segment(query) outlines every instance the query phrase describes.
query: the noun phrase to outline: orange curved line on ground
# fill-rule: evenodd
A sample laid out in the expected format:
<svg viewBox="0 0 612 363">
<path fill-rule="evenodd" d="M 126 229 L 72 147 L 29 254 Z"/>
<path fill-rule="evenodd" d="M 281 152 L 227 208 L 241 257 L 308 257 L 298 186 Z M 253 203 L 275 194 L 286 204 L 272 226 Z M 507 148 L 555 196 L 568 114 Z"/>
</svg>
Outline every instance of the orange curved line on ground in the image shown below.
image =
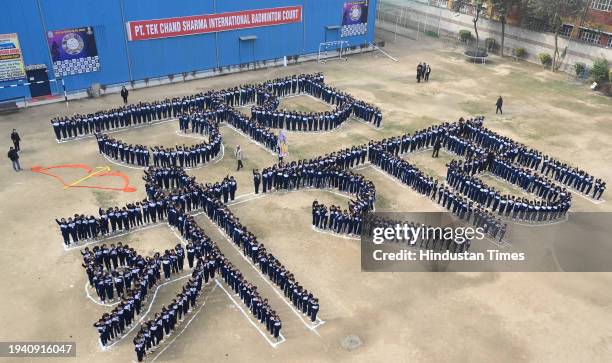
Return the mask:
<svg viewBox="0 0 612 363">
<path fill-rule="evenodd" d="M 136 188 L 129 185 L 129 177 L 121 172 L 117 171 L 111 171 L 92 176 L 94 177 L 104 177 L 102 176 L 118 177 L 124 180 L 124 187 L 122 188 L 100 186 L 78 185 L 70 185 L 67 183 L 59 176 L 47 171 L 47 170 L 67 168 L 76 169 L 84 169 L 89 175 L 94 169 L 85 164 L 65 164 L 63 165 L 58 165 L 46 167 L 36 166 L 32 167 L 30 171 L 50 176 L 56 179 L 64 186 L 69 186 L 69 188 L 83 188 L 129 192 L 135 192 Z"/>
</svg>

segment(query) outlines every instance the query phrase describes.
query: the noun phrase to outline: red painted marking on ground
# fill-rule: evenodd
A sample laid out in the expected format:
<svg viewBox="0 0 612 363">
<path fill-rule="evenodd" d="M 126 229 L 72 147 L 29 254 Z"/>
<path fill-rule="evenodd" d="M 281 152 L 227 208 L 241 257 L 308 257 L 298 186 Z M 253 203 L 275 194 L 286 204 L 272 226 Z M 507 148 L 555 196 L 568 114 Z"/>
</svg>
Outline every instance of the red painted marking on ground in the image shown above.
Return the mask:
<svg viewBox="0 0 612 363">
<path fill-rule="evenodd" d="M 129 192 L 135 192 L 137 189 L 129 184 L 129 177 L 121 172 L 117 171 L 110 171 L 94 175 L 90 178 L 109 177 L 116 177 L 122 179 L 125 185 L 121 188 L 106 186 L 86 185 L 88 184 L 80 185 L 81 184 L 71 185 L 72 183 L 66 181 L 60 176 L 50 172 L 50 170 L 67 168 L 72 169 L 81 169 L 85 171 L 88 176 L 94 169 L 84 164 L 66 164 L 64 165 L 59 165 L 46 167 L 36 166 L 31 168 L 32 172 L 38 173 L 50 176 L 59 181 L 64 187 L 73 188 L 85 188 L 116 191 Z"/>
</svg>

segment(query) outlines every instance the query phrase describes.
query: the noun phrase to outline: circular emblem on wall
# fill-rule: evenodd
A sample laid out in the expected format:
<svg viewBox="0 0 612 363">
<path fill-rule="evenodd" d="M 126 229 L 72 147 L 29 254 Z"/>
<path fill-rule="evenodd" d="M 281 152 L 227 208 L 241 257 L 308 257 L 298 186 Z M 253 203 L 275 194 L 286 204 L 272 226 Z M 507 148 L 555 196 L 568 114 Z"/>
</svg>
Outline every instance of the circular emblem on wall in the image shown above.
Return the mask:
<svg viewBox="0 0 612 363">
<path fill-rule="evenodd" d="M 79 54 L 83 50 L 84 46 L 84 42 L 82 38 L 79 34 L 75 33 L 68 33 L 63 37 L 62 42 L 62 47 L 64 51 L 68 54 L 73 55 Z"/>
<path fill-rule="evenodd" d="M 360 6 L 358 5 L 353 5 L 350 11 L 350 16 L 351 20 L 356 21 L 360 19 L 361 17 L 362 11 Z"/>
</svg>

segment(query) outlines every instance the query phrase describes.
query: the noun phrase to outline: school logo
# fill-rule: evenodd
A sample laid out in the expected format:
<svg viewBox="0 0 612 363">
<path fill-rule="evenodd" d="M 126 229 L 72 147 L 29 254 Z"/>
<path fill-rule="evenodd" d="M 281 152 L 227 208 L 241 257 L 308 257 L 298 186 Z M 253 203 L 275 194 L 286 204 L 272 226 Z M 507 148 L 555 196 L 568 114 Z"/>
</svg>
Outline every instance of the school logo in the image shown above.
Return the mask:
<svg viewBox="0 0 612 363">
<path fill-rule="evenodd" d="M 62 42 L 62 48 L 67 54 L 74 55 L 81 53 L 84 47 L 84 41 L 82 37 L 77 33 L 68 33 L 63 37 Z"/>
<path fill-rule="evenodd" d="M 351 20 L 356 21 L 358 21 L 361 17 L 362 12 L 361 7 L 361 5 L 360 5 L 354 4 L 356 5 L 353 5 L 350 11 L 350 16 Z"/>
</svg>

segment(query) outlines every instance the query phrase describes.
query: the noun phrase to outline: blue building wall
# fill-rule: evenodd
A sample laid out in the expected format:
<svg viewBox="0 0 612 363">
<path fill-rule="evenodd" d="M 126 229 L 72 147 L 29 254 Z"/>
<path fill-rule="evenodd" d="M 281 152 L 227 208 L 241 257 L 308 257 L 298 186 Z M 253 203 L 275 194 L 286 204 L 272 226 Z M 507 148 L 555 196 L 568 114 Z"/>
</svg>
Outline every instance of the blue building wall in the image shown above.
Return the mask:
<svg viewBox="0 0 612 363">
<path fill-rule="evenodd" d="M 55 79 L 46 40 L 46 31 L 89 26 L 93 26 L 100 60 L 100 71 L 64 77 L 67 91 L 84 90 L 93 83 L 105 85 L 124 83 L 131 81 L 271 59 L 317 52 L 320 42 L 340 40 L 339 30 L 326 30 L 326 26 L 341 26 L 344 0 L 246 0 L 234 1 L 212 0 L 68 0 L 0 0 L 0 33 L 18 33 L 25 64 L 46 64 L 50 79 Z M 302 5 L 302 22 L 296 23 L 207 34 L 138 41 L 127 41 L 125 22 L 132 21 L 289 6 Z M 373 41 L 376 0 L 369 0 L 368 30 L 367 35 L 344 38 L 352 47 Z M 29 99 L 30 93 L 27 86 L 0 89 L 0 100 L 23 96 Z M 51 88 L 53 94 L 61 92 L 61 87 L 52 83 Z M 239 37 L 256 36 L 257 40 L 241 41 Z M 0 85 L 19 83 L 11 80 Z"/>
</svg>

